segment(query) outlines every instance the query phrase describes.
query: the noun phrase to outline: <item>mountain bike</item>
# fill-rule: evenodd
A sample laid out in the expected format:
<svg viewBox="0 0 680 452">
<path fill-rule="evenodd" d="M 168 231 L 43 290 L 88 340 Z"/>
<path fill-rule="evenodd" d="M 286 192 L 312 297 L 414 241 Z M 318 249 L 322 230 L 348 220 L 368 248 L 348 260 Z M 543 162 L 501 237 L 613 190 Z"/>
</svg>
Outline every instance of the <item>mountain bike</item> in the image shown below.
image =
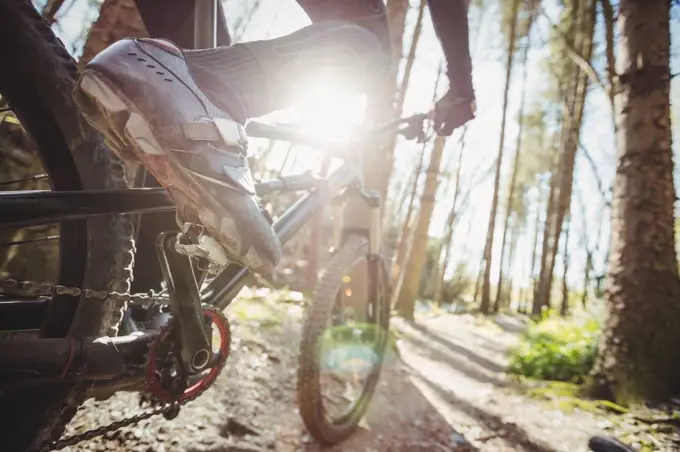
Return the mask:
<svg viewBox="0 0 680 452">
<path fill-rule="evenodd" d="M 172 419 L 184 404 L 199 397 L 216 380 L 230 353 L 230 326 L 223 312 L 243 286 L 253 283 L 253 276 L 244 268 L 221 258 L 219 244 L 194 223 L 160 234 L 155 242 L 156 264 L 163 276 L 163 290 L 146 293 L 130 293 L 139 219 L 175 211 L 164 188 L 129 187 L 124 166 L 80 116 L 70 95 L 78 72 L 74 61 L 28 0 L 0 1 L 0 127 L 20 135 L 29 134 L 40 172 L 0 182 L 0 266 L 6 271 L 18 247 L 47 242 L 57 247 L 53 281 L 35 281 L 24 275 L 0 274 L 0 439 L 3 451 L 60 449 L 159 414 Z M 334 254 L 320 279 L 303 327 L 298 378 L 298 398 L 301 415 L 310 433 L 322 443 L 337 443 L 351 434 L 366 410 L 379 376 L 389 328 L 389 290 L 381 253 L 381 198 L 362 185 L 361 153 L 387 133 L 398 133 L 408 138 L 422 138 L 424 114 L 358 132 L 343 145 L 325 142 L 293 125 L 251 123 L 246 127 L 247 136 L 289 141 L 314 147 L 341 159 L 343 163 L 325 178 L 305 173 L 256 183 L 259 197 L 286 190 L 305 193 L 272 224 L 281 242 L 285 243 L 326 206 L 333 206 Z M 61 438 L 66 426 L 87 397 L 106 398 L 118 391 L 138 391 L 149 406 L 139 414 L 68 438 Z M 197 46 L 215 45 L 216 1 L 196 2 L 195 20 L 207 20 L 196 37 Z M 358 384 L 347 407 L 339 410 L 336 401 L 326 402 L 326 376 L 346 396 L 350 382 Z M 342 204 L 361 201 L 369 213 L 359 224 L 343 224 Z M 11 151 L 0 153 L 7 165 L 26 160 L 26 156 Z M 331 352 L 323 353 L 327 342 Z"/>
</svg>

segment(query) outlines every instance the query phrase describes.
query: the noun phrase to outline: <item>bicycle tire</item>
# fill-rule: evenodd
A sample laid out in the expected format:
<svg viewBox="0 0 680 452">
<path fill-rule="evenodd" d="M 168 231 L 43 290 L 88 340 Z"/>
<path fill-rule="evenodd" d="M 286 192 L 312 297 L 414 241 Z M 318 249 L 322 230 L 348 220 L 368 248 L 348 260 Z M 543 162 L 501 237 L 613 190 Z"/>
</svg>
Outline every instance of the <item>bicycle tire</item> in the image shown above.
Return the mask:
<svg viewBox="0 0 680 452">
<path fill-rule="evenodd" d="M 126 188 L 126 177 L 123 165 L 103 144 L 101 137 L 82 120 L 71 97 L 77 74 L 76 64 L 60 41 L 28 0 L 2 0 L 0 8 L 0 91 L 36 145 L 45 169 L 50 177 L 54 190 L 78 190 Z M 79 221 L 61 222 L 60 227 L 60 241 L 70 240 L 76 250 L 60 250 L 61 259 L 59 284 L 101 290 L 128 292 L 131 282 L 134 251 L 132 217 L 112 216 Z M 16 389 L 0 394 L 0 442 L 4 451 L 22 451 L 31 450 L 59 437 L 85 397 L 85 386 L 79 382 L 26 389 Z M 123 310 L 114 311 L 112 302 L 54 297 L 43 321 L 41 331 L 43 337 L 80 337 L 116 334 Z"/>
<path fill-rule="evenodd" d="M 300 349 L 298 372 L 298 401 L 301 417 L 308 431 L 316 440 L 325 445 L 332 445 L 343 441 L 354 432 L 369 405 L 377 384 L 382 366 L 389 328 L 389 291 L 386 268 L 381 258 L 368 258 L 370 296 L 378 309 L 373 311 L 380 333 L 376 350 L 381 358 L 367 379 L 362 395 L 350 411 L 343 416 L 342 422 L 332 422 L 327 419 L 321 398 L 319 354 L 319 342 L 327 327 L 327 321 L 333 310 L 337 295 L 341 287 L 343 275 L 362 257 L 369 256 L 369 242 L 364 236 L 350 235 L 333 257 L 319 280 L 304 324 Z"/>
</svg>

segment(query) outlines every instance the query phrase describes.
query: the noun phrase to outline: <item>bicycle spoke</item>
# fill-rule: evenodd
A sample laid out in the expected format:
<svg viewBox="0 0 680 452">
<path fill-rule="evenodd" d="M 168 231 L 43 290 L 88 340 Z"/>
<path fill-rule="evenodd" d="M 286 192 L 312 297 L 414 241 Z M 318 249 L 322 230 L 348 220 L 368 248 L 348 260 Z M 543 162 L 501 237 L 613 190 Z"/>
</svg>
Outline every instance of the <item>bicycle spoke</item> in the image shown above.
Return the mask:
<svg viewBox="0 0 680 452">
<path fill-rule="evenodd" d="M 13 180 L 2 182 L 0 182 L 0 186 L 6 186 L 15 184 L 19 184 L 23 182 L 39 180 L 46 179 L 48 178 L 48 175 L 43 173 L 44 174 L 38 174 L 30 176 L 25 178 Z"/>
<path fill-rule="evenodd" d="M 32 239 L 28 239 L 19 241 L 5 242 L 0 243 L 0 248 L 14 246 L 39 242 L 57 240 L 61 237 L 58 235 L 53 236 L 47 236 L 42 238 Z"/>
</svg>

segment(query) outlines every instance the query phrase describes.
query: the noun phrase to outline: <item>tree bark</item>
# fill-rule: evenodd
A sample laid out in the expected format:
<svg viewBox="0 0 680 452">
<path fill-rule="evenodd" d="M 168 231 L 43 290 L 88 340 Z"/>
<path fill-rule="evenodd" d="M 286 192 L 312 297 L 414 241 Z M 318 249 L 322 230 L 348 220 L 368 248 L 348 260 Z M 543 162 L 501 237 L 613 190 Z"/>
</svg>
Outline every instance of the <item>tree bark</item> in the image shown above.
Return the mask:
<svg viewBox="0 0 680 452">
<path fill-rule="evenodd" d="M 675 251 L 673 209 L 675 197 L 671 140 L 669 95 L 670 91 L 670 41 L 669 18 L 670 0 L 649 0 L 645 1 L 621 0 L 618 24 L 621 34 L 619 45 L 619 90 L 617 94 L 618 160 L 614 188 L 611 249 L 608 270 L 607 308 L 608 312 L 599 346 L 599 352 L 594 370 L 594 381 L 600 395 L 609 395 L 621 404 L 642 399 L 654 401 L 664 400 L 680 392 L 680 346 L 680 282 Z"/>
<path fill-rule="evenodd" d="M 78 64 L 82 67 L 96 55 L 115 42 L 125 37 L 144 37 L 148 36 L 141 18 L 133 0 L 104 0 L 100 8 L 99 16 L 92 25 L 86 41 L 85 42 L 82 55 Z"/>
<path fill-rule="evenodd" d="M 570 77 L 573 82 L 573 91 L 567 93 L 567 111 L 562 134 L 563 146 L 561 154 L 559 169 L 559 176 L 552 194 L 555 198 L 551 200 L 555 208 L 554 215 L 548 216 L 547 231 L 548 237 L 544 238 L 544 247 L 542 259 L 541 274 L 539 280 L 538 299 L 535 303 L 533 313 L 537 315 L 536 308 L 541 309 L 550 305 L 550 297 L 552 288 L 553 274 L 559 241 L 565 216 L 571 202 L 573 175 L 576 154 L 578 149 L 579 138 L 587 88 L 589 83 L 589 76 L 575 63 L 571 63 L 574 76 Z M 592 0 L 576 0 L 574 4 L 575 36 L 574 47 L 582 59 L 588 63 L 591 59 L 593 47 L 593 38 L 596 10 Z M 568 70 L 566 74 L 571 74 L 572 70 Z"/>
<path fill-rule="evenodd" d="M 396 112 L 397 116 L 402 114 L 403 106 L 411 75 L 413 66 L 415 61 L 417 47 L 421 36 L 425 9 L 428 0 L 421 0 L 418 11 L 418 15 L 415 23 L 410 46 L 407 56 L 403 76 L 399 86 L 396 108 Z"/>
<path fill-rule="evenodd" d="M 563 261 L 562 295 L 562 301 L 560 311 L 560 315 L 564 317 L 568 314 L 569 310 L 568 289 L 567 276 L 568 272 L 569 256 L 569 252 L 568 248 L 569 246 L 570 224 L 570 220 L 568 217 L 564 228 Z"/>
<path fill-rule="evenodd" d="M 536 299 L 535 295 L 537 288 L 536 263 L 536 257 L 538 249 L 538 244 L 540 235 L 541 217 L 541 209 L 544 187 L 539 186 L 539 194 L 536 206 L 536 218 L 534 230 L 534 237 L 533 246 L 531 254 L 530 277 L 531 281 L 530 292 L 533 301 Z M 528 314 L 528 299 L 523 309 L 523 313 Z"/>
<path fill-rule="evenodd" d="M 408 320 L 413 320 L 415 302 L 418 296 L 422 269 L 425 262 L 428 238 L 428 232 L 436 194 L 439 182 L 439 170 L 446 141 L 446 137 L 437 137 L 434 142 L 430 160 L 426 174 L 425 186 L 420 202 L 420 210 L 414 234 L 413 242 L 404 273 L 404 278 L 397 302 L 397 308 L 400 316 Z"/>
<path fill-rule="evenodd" d="M 511 228 L 511 233 L 510 246 L 507 263 L 509 268 L 512 268 L 516 253 L 518 243 L 521 232 L 520 225 L 516 219 L 516 220 Z M 512 277 L 508 279 L 508 283 L 506 292 L 507 294 L 506 303 L 502 303 L 500 307 L 502 307 L 505 305 L 506 308 L 510 308 L 512 304 L 512 300 L 513 286 L 514 281 Z"/>
<path fill-rule="evenodd" d="M 484 314 L 489 314 L 490 306 L 490 287 L 493 245 L 499 193 L 500 180 L 505 136 L 507 110 L 511 75 L 516 39 L 517 14 L 519 7 L 519 0 L 513 0 L 508 50 L 506 62 L 506 68 L 501 125 L 497 160 L 489 222 L 483 255 L 485 264 L 482 286 L 482 298 L 480 306 L 480 312 Z"/>
<path fill-rule="evenodd" d="M 552 165 L 554 166 L 550 183 L 546 208 L 546 215 L 543 223 L 542 240 L 540 263 L 536 280 L 534 296 L 532 306 L 531 315 L 536 316 L 540 315 L 544 307 L 550 308 L 550 296 L 544 297 L 540 294 L 542 288 L 543 270 L 546 266 L 546 262 L 551 248 L 555 246 L 551 241 L 553 237 L 550 231 L 550 226 L 551 220 L 554 214 L 555 206 L 555 196 L 558 178 L 557 165 Z"/>
<path fill-rule="evenodd" d="M 524 109 L 526 90 L 526 84 L 528 72 L 527 64 L 530 42 L 529 39 L 524 50 L 523 59 L 522 93 L 520 102 L 519 119 L 519 129 L 516 142 L 516 147 L 513 165 L 513 169 L 507 201 L 506 213 L 501 244 L 501 253 L 500 258 L 501 266 L 498 278 L 496 300 L 494 304 L 494 311 L 498 312 L 503 283 L 503 270 L 502 263 L 504 259 L 509 223 L 512 212 L 520 160 L 521 152 Z"/>
<path fill-rule="evenodd" d="M 408 8 L 408 0 L 388 0 L 386 4 L 386 14 L 391 38 L 392 64 L 384 79 L 384 83 L 373 92 L 368 98 L 365 121 L 365 125 L 370 126 L 380 125 L 394 118 L 398 83 L 398 69 L 403 53 L 403 39 L 405 28 L 405 21 Z M 363 166 L 363 175 L 366 188 L 377 191 L 386 200 L 393 163 L 393 148 L 389 148 L 390 138 L 386 137 L 382 142 L 365 150 Z M 346 227 L 364 229 L 370 228 L 371 209 L 362 199 L 349 199 L 344 209 L 344 219 Z"/>
<path fill-rule="evenodd" d="M 463 133 L 461 137 L 461 145 L 459 153 L 455 178 L 456 176 L 453 199 L 451 209 L 447 218 L 445 236 L 443 242 L 443 259 L 436 276 L 434 294 L 434 300 L 437 305 L 441 304 L 445 276 L 449 262 L 452 238 L 455 224 L 459 209 L 458 202 L 460 191 L 460 182 L 463 154 L 465 147 L 465 134 L 467 129 L 463 129 Z"/>
<path fill-rule="evenodd" d="M 46 22 L 50 25 L 54 24 L 56 21 L 56 16 L 63 4 L 65 0 L 47 0 L 42 9 L 41 13 Z"/>
<path fill-rule="evenodd" d="M 385 77 L 385 82 L 378 92 L 369 101 L 367 116 L 369 122 L 376 125 L 389 121 L 395 116 L 398 85 L 398 70 L 403 54 L 403 39 L 405 31 L 405 23 L 408 6 L 408 0 L 388 0 L 386 4 L 386 11 L 390 34 L 393 59 L 389 74 Z M 393 150 L 394 146 L 390 147 L 392 139 L 388 138 L 380 147 L 367 154 L 365 164 L 365 180 L 368 187 L 378 190 L 385 200 L 394 160 Z"/>
<path fill-rule="evenodd" d="M 420 154 L 419 161 L 413 176 L 413 181 L 409 198 L 407 210 L 400 234 L 391 277 L 391 283 L 392 287 L 396 287 L 398 281 L 399 281 L 403 266 L 407 253 L 408 243 L 411 239 L 411 227 L 412 219 L 415 209 L 415 202 L 417 195 L 418 184 L 424 163 L 425 148 L 423 147 Z"/>
</svg>

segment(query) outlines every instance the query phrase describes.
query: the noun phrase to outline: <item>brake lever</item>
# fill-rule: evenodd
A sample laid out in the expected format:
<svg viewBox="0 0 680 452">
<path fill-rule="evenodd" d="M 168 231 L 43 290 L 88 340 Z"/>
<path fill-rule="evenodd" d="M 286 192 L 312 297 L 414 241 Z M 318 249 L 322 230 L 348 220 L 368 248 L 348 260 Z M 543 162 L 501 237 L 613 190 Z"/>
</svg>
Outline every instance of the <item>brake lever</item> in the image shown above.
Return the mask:
<svg viewBox="0 0 680 452">
<path fill-rule="evenodd" d="M 425 131 L 425 122 L 428 118 L 428 114 L 417 114 L 403 120 L 407 127 L 399 128 L 399 133 L 408 140 L 416 140 L 417 143 L 422 143 L 426 141 L 427 137 Z"/>
</svg>

